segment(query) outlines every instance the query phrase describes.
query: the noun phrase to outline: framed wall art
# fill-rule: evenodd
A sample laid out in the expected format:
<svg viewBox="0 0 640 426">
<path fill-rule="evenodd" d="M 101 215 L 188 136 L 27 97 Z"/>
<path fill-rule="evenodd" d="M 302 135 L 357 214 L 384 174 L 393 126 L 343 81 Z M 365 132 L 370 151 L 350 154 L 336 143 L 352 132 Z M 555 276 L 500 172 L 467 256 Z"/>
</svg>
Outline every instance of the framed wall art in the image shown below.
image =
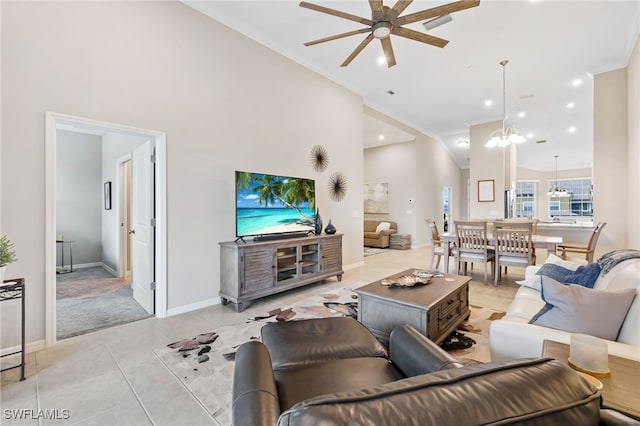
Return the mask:
<svg viewBox="0 0 640 426">
<path fill-rule="evenodd" d="M 478 202 L 495 202 L 495 184 L 493 179 L 489 180 L 478 180 Z"/>
<path fill-rule="evenodd" d="M 364 213 L 389 213 L 389 202 L 388 183 L 368 183 L 364 185 Z"/>
</svg>

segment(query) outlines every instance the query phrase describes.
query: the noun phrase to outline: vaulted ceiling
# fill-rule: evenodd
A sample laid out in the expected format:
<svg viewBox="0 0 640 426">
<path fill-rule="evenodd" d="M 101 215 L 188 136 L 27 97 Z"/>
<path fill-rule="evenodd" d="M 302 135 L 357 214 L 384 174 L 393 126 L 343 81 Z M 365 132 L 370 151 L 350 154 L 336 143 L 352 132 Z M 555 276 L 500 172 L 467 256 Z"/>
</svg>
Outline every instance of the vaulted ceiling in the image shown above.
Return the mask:
<svg viewBox="0 0 640 426">
<path fill-rule="evenodd" d="M 188 5 L 348 88 L 362 95 L 365 104 L 440 140 L 463 168 L 468 166 L 468 149 L 457 144 L 459 139 L 468 139 L 469 125 L 502 120 L 502 59 L 510 60 L 506 68 L 506 110 L 508 121 L 524 135 L 529 135 L 528 141 L 518 147 L 518 165 L 537 170 L 552 170 L 555 166 L 554 154 L 560 154 L 558 168 L 563 169 L 590 167 L 592 162 L 592 78 L 595 74 L 625 67 L 640 27 L 640 0 L 558 1 L 552 0 L 482 1 L 479 6 L 452 14 L 453 20 L 427 32 L 450 42 L 442 48 L 391 35 L 397 65 L 390 68 L 378 62 L 383 53 L 380 43 L 374 40 L 346 67 L 339 66 L 367 35 L 361 34 L 307 47 L 302 43 L 336 34 L 364 28 L 363 24 L 300 7 L 295 0 L 254 0 L 250 1 L 185 1 Z M 340 1 L 312 1 L 316 4 L 371 19 L 371 8 L 366 0 Z M 448 2 L 416 0 L 406 8 L 406 14 L 441 5 Z M 370 128 L 365 131 L 365 146 L 383 143 L 378 139 L 382 129 Z M 405 27 L 426 33 L 421 21 Z M 367 120 L 368 126 L 374 126 L 377 120 Z"/>
</svg>

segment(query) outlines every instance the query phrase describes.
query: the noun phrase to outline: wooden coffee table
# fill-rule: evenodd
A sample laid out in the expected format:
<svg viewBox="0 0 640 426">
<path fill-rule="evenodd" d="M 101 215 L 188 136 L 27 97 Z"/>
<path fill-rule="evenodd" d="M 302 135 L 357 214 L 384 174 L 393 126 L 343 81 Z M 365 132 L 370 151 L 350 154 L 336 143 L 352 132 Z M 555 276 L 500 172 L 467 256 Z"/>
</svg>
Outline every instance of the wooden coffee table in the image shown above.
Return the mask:
<svg viewBox="0 0 640 426">
<path fill-rule="evenodd" d="M 603 388 L 601 392 L 603 399 L 603 407 L 613 409 L 640 420 L 640 362 L 620 357 L 609 355 L 608 359 L 608 363 L 611 373 L 611 377 L 597 377 L 603 384 Z M 542 356 L 554 358 L 564 363 L 567 363 L 570 351 L 570 346 L 566 344 L 548 340 L 544 340 L 542 352 Z"/>
<path fill-rule="evenodd" d="M 382 342 L 388 343 L 390 331 L 397 325 L 404 324 L 410 325 L 436 343 L 440 343 L 466 319 L 470 314 L 468 297 L 470 277 L 454 275 L 446 275 L 441 278 L 431 278 L 430 284 L 403 288 L 392 288 L 382 285 L 380 280 L 354 290 L 358 295 L 358 321 L 364 325 Z M 386 278 L 392 278 L 413 273 L 415 269 L 409 269 Z"/>
</svg>

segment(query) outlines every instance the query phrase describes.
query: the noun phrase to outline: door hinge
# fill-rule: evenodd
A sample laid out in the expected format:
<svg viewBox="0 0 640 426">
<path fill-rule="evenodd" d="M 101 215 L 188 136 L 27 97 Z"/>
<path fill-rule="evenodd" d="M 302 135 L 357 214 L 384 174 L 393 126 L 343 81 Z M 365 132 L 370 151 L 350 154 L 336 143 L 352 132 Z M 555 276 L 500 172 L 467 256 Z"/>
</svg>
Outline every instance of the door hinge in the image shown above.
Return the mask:
<svg viewBox="0 0 640 426">
<path fill-rule="evenodd" d="M 155 227 L 156 225 L 156 218 L 151 218 L 150 223 L 151 221 L 151 226 Z"/>
<path fill-rule="evenodd" d="M 151 154 L 150 159 L 151 163 L 154 163 L 155 165 L 156 161 L 156 154 L 154 153 L 155 154 Z"/>
<path fill-rule="evenodd" d="M 154 291 L 156 290 L 156 282 L 154 281 L 150 283 L 150 289 Z"/>
</svg>

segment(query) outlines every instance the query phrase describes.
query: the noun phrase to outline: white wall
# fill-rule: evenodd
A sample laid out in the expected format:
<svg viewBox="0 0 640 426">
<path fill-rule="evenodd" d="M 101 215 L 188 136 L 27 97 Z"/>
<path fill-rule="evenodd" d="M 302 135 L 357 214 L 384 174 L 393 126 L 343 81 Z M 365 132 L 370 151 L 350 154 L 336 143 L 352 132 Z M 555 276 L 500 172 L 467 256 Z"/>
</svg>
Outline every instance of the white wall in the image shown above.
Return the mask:
<svg viewBox="0 0 640 426">
<path fill-rule="evenodd" d="M 492 219 L 504 217 L 504 191 L 508 186 L 505 180 L 505 168 L 508 163 L 506 153 L 503 148 L 486 148 L 485 144 L 490 138 L 491 133 L 503 125 L 502 120 L 493 122 L 476 125 L 470 127 L 470 210 L 470 219 Z M 478 184 L 479 180 L 494 180 L 494 202 L 478 202 Z"/>
<path fill-rule="evenodd" d="M 594 75 L 594 159 L 593 174 L 594 196 L 594 222 L 604 221 L 608 224 L 603 230 L 598 241 L 598 247 L 602 249 L 624 248 L 628 247 L 628 210 L 626 197 L 628 193 L 628 151 L 629 143 L 627 133 L 627 69 L 623 69 Z M 635 167 L 639 167 L 637 161 Z"/>
<path fill-rule="evenodd" d="M 408 202 L 409 198 L 416 200 L 416 144 L 414 141 L 364 149 L 364 183 L 375 183 L 388 182 L 389 200 L 389 214 L 365 214 L 365 219 L 380 220 L 384 219 L 397 222 L 398 226 L 398 232 L 402 234 L 411 234 L 413 245 L 416 241 L 416 216 L 415 202 L 412 204 Z"/>
<path fill-rule="evenodd" d="M 72 246 L 74 265 L 100 262 L 102 258 L 101 225 L 102 198 L 101 171 L 101 136 L 93 135 L 61 130 L 57 130 L 57 137 L 56 166 L 58 171 L 56 182 L 56 235 L 62 234 L 65 240 L 75 241 Z M 56 244 L 57 256 L 57 264 L 60 265 L 62 254 L 62 244 Z M 69 244 L 64 244 L 65 265 L 69 265 Z"/>
<path fill-rule="evenodd" d="M 391 213 L 388 219 L 398 221 L 399 232 L 411 234 L 413 247 L 429 244 L 430 239 L 424 219 L 429 217 L 435 219 L 441 232 L 443 224 L 442 203 L 442 190 L 446 185 L 452 188 L 453 219 L 460 219 L 463 213 L 461 198 L 464 193 L 461 187 L 461 176 L 460 169 L 451 156 L 439 142 L 419 131 L 369 108 L 364 108 L 367 114 L 392 125 L 410 134 L 415 135 L 415 141 L 379 147 L 365 150 L 364 160 L 365 166 L 364 172 L 365 182 L 389 182 L 390 202 Z M 375 218 L 380 218 L 380 215 L 366 215 Z M 413 203 L 409 203 L 409 198 L 413 198 Z"/>
<path fill-rule="evenodd" d="M 362 177 L 363 109 L 362 98 L 178 2 L 2 2 L 1 30 L 2 138 L 2 227 L 15 241 L 19 261 L 10 265 L 6 273 L 27 278 L 27 341 L 44 339 L 45 261 L 45 184 L 44 117 L 46 110 L 163 132 L 167 134 L 168 304 L 170 310 L 216 302 L 219 288 L 219 242 L 234 239 L 234 170 L 238 169 L 314 178 L 317 184 L 317 199 L 324 218 L 332 218 L 339 232 L 344 233 L 343 258 L 346 265 L 362 262 Z M 348 183 L 346 199 L 339 203 L 331 201 L 327 193 L 327 177 L 336 170 L 345 174 Z M 325 145 L 330 155 L 329 169 L 323 173 L 315 173 L 309 161 L 310 149 L 317 144 Z"/>
<path fill-rule="evenodd" d="M 101 229 L 102 247 L 102 259 L 103 263 L 114 271 L 118 271 L 118 234 L 119 230 L 118 215 L 118 160 L 131 152 L 149 139 L 136 136 L 114 133 L 110 133 L 102 136 L 102 161 L 101 165 L 102 175 L 101 177 L 103 185 L 106 182 L 112 182 L 112 209 L 108 210 L 102 209 L 102 225 Z"/>
</svg>

